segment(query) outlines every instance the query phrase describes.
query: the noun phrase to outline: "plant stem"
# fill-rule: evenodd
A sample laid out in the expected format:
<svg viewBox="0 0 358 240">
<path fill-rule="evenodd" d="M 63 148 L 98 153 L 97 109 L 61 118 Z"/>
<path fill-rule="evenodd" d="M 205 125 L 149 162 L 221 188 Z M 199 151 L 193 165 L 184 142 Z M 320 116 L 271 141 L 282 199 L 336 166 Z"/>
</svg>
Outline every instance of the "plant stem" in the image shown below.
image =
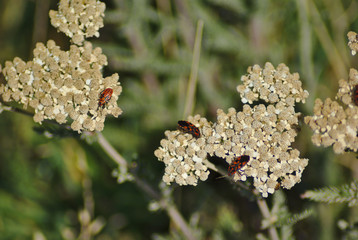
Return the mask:
<svg viewBox="0 0 358 240">
<path fill-rule="evenodd" d="M 107 140 L 100 131 L 97 134 L 98 138 L 98 142 L 103 149 L 122 169 L 123 167 L 127 168 L 127 162 L 113 147 Z"/>
<path fill-rule="evenodd" d="M 176 208 L 174 204 L 168 201 L 163 197 L 146 182 L 140 179 L 136 174 L 132 174 L 134 180 L 138 187 L 151 197 L 157 201 L 158 201 L 162 208 L 166 210 L 170 218 L 182 232 L 185 235 L 186 239 L 195 240 L 194 234 L 193 233 L 189 226 Z M 107 154 L 119 165 L 121 169 L 125 167 L 127 169 L 127 162 L 113 147 L 107 140 L 102 133 L 98 133 L 98 143 Z"/>
<path fill-rule="evenodd" d="M 266 202 L 264 199 L 260 198 L 258 198 L 257 201 L 257 203 L 262 214 L 264 218 L 269 219 L 271 218 L 271 215 Z M 279 237 L 276 228 L 272 226 L 271 225 L 268 229 L 268 230 L 270 237 L 271 240 L 279 240 Z"/>
<path fill-rule="evenodd" d="M 327 55 L 328 59 L 330 63 L 334 73 L 338 79 L 343 78 L 347 78 L 347 70 L 348 68 L 345 63 L 347 62 L 341 55 L 329 34 L 327 27 L 322 19 L 322 17 L 315 4 L 314 1 L 308 1 L 306 0 L 308 4 L 308 8 L 307 8 L 310 12 L 313 24 L 313 28 L 318 38 L 321 43 L 322 47 Z"/>
<path fill-rule="evenodd" d="M 183 117 L 185 118 L 191 114 L 194 108 L 195 93 L 196 89 L 198 72 L 199 68 L 200 52 L 201 48 L 202 36 L 204 23 L 201 19 L 197 22 L 197 26 L 195 40 L 193 52 L 193 56 L 192 60 L 191 71 L 187 90 L 187 94 L 185 104 L 184 112 L 184 116 Z"/>
<path fill-rule="evenodd" d="M 175 224 L 175 225 L 179 227 L 183 233 L 185 235 L 186 239 L 195 240 L 195 238 L 192 232 L 192 231 L 182 216 L 173 203 L 170 203 L 167 199 L 163 198 L 161 198 L 160 194 L 154 190 L 151 186 L 144 181 L 142 181 L 139 177 L 134 175 L 136 184 L 140 188 L 159 203 L 162 208 L 165 209 L 170 218 Z"/>
<path fill-rule="evenodd" d="M 0 102 L 0 114 L 2 110 L 4 110 L 10 112 L 20 113 L 25 115 L 28 116 L 33 117 L 34 115 L 33 113 L 26 111 L 22 109 L 6 105 L 1 101 Z"/>
<path fill-rule="evenodd" d="M 15 107 L 6 105 L 3 101 L 0 100 L 0 114 L 3 110 L 5 111 L 17 113 L 19 113 L 29 117 L 33 117 L 34 115 L 34 113 L 26 111 L 20 108 Z M 64 129 L 69 130 L 72 128 L 69 125 L 61 124 L 57 122 L 54 120 L 45 119 L 41 122 L 43 122 L 56 125 Z"/>
</svg>

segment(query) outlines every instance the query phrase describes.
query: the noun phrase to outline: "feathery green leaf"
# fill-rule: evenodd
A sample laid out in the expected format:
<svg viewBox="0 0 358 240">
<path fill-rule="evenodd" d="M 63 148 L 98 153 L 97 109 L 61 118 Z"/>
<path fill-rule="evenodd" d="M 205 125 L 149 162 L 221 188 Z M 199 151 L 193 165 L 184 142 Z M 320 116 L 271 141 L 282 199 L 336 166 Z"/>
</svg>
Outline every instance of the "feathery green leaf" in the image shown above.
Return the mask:
<svg viewBox="0 0 358 240">
<path fill-rule="evenodd" d="M 357 205 L 358 201 L 357 181 L 354 181 L 350 184 L 346 184 L 339 187 L 331 187 L 331 186 L 320 189 L 308 191 L 303 194 L 301 198 L 307 198 L 314 201 L 328 203 L 348 203 L 348 206 L 352 207 Z"/>
</svg>

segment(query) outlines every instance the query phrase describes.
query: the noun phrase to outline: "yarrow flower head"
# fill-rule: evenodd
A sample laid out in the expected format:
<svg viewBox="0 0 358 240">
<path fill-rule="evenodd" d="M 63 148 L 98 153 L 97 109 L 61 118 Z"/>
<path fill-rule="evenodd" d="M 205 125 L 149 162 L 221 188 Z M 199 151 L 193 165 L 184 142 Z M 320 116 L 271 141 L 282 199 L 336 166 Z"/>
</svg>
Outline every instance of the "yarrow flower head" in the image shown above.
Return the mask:
<svg viewBox="0 0 358 240">
<path fill-rule="evenodd" d="M 7 83 L 0 86 L 0 94 L 5 102 L 14 101 L 23 104 L 24 108 L 31 107 L 35 109 L 34 121 L 40 123 L 47 119 L 56 121 L 61 124 L 70 120 L 72 129 L 79 132 L 83 130 L 92 131 L 103 131 L 106 114 L 110 114 L 117 117 L 122 113 L 116 102 L 122 90 L 117 73 L 109 77 L 103 78 L 101 71 L 107 63 L 107 59 L 100 48 L 93 48 L 91 43 L 84 41 L 84 37 L 99 36 L 98 29 L 103 26 L 103 20 L 105 4 L 97 0 L 61 0 L 59 4 L 59 11 L 50 11 L 50 15 L 52 24 L 71 38 L 76 45 L 71 45 L 69 51 L 62 51 L 53 40 L 49 40 L 46 46 L 39 42 L 33 52 L 34 56 L 32 61 L 25 62 L 19 58 L 15 58 L 13 62 L 7 61 L 2 72 Z"/>
<path fill-rule="evenodd" d="M 351 54 L 354 55 L 357 53 L 358 49 L 358 34 L 352 31 L 351 31 L 347 33 L 348 41 L 348 45 L 351 50 Z"/>
<path fill-rule="evenodd" d="M 208 178 L 209 172 L 207 167 L 203 161 L 207 158 L 206 143 L 206 138 L 212 134 L 211 125 L 206 119 L 196 115 L 196 116 L 188 118 L 188 121 L 198 127 L 201 132 L 201 137 L 197 138 L 193 137 L 190 133 L 184 133 L 180 130 L 170 131 L 169 130 L 165 132 L 166 138 L 161 140 L 160 146 L 154 153 L 157 158 L 165 164 L 165 172 L 163 177 L 163 181 L 168 184 L 174 181 L 180 185 L 197 185 L 198 179 L 204 181 Z"/>
<path fill-rule="evenodd" d="M 61 124 L 67 122 L 69 117 L 72 121 L 71 128 L 76 131 L 86 130 L 91 131 L 95 130 L 99 131 L 103 130 L 106 115 L 110 114 L 117 117 L 123 112 L 117 105 L 116 101 L 122 90 L 118 78 L 117 74 L 104 78 L 101 73 L 103 66 L 107 64 L 107 58 L 102 53 L 100 48 L 93 49 L 91 43 L 86 42 L 82 48 L 72 44 L 69 51 L 63 51 L 57 46 L 53 40 L 49 40 L 46 46 L 39 42 L 34 50 L 34 57 L 32 61 L 25 62 L 19 58 L 15 58 L 13 62 L 7 61 L 3 69 L 3 73 L 7 82 L 6 84 L 0 87 L 0 94 L 5 102 L 14 101 L 23 104 L 24 108 L 29 106 L 35 109 L 34 121 L 40 123 L 46 119 L 55 120 Z M 113 89 L 112 97 L 104 109 L 98 109 L 98 102 L 99 94 L 106 88 Z"/>
<path fill-rule="evenodd" d="M 261 104 L 251 107 L 247 104 L 244 104 L 242 112 L 237 112 L 232 107 L 226 115 L 222 110 L 218 110 L 218 120 L 215 127 L 216 136 L 221 136 L 215 143 L 224 142 L 216 151 L 222 157 L 230 164 L 236 158 L 243 155 L 249 156 L 250 160 L 238 173 L 234 175 L 234 180 L 238 180 L 245 181 L 247 177 L 254 177 L 254 187 L 261 193 L 263 197 L 267 197 L 269 193 L 273 194 L 278 184 L 282 187 L 288 189 L 292 188 L 295 184 L 301 181 L 302 172 L 308 163 L 308 159 L 299 158 L 299 151 L 292 148 L 291 144 L 294 140 L 296 133 L 295 127 L 298 123 L 298 118 L 301 113 L 296 113 L 294 107 L 297 102 L 304 102 L 308 96 L 308 92 L 302 89 L 302 84 L 297 73 L 290 74 L 288 66 L 281 64 L 275 69 L 271 63 L 266 63 L 263 69 L 258 65 L 248 68 L 248 74 L 242 77 L 243 84 L 236 87 L 242 98 L 242 102 L 251 104 L 255 101 L 262 100 L 270 105 L 265 106 Z"/>
<path fill-rule="evenodd" d="M 321 99 L 316 99 L 314 109 L 314 115 L 305 117 L 305 122 L 314 132 L 312 137 L 312 141 L 315 145 L 327 147 L 333 145 L 334 152 L 338 154 L 342 153 L 346 150 L 357 152 L 358 148 L 358 139 L 357 135 L 358 129 L 358 107 L 354 100 L 358 100 L 358 71 L 355 69 L 350 69 L 349 77 L 348 81 L 343 79 L 339 80 L 339 89 L 336 97 L 340 102 L 332 100 L 328 98 L 323 102 Z"/>
<path fill-rule="evenodd" d="M 214 124 L 208 123 L 205 119 L 201 122 L 193 121 L 201 130 L 201 138 L 197 139 L 193 138 L 189 134 L 183 135 L 178 131 L 166 131 L 167 139 L 162 139 L 160 148 L 155 151 L 155 155 L 167 165 L 163 179 L 167 184 L 174 181 L 183 186 L 182 177 L 175 168 L 190 162 L 192 166 L 199 156 L 200 162 L 208 155 L 223 158 L 229 164 L 239 157 L 244 155 L 249 156 L 250 160 L 240 170 L 235 172 L 233 178 L 234 182 L 238 180 L 244 181 L 249 177 L 254 177 L 254 187 L 265 197 L 274 192 L 279 184 L 284 188 L 289 189 L 301 180 L 302 172 L 308 163 L 308 159 L 299 158 L 299 151 L 292 148 L 291 144 L 296 136 L 295 125 L 297 125 L 300 113 L 296 113 L 294 107 L 296 102 L 304 102 L 308 96 L 308 92 L 302 89 L 298 73 L 291 74 L 287 66 L 281 64 L 275 69 L 271 63 L 266 63 L 264 70 L 257 65 L 248 68 L 248 75 L 241 77 L 244 84 L 237 87 L 244 103 L 251 103 L 260 99 L 266 101 L 269 105 L 260 104 L 252 107 L 247 104 L 243 105 L 243 111 L 237 112 L 234 108 L 230 108 L 227 114 L 221 108 L 217 112 L 217 120 Z M 189 147 L 197 149 L 195 154 L 187 154 Z M 196 180 L 194 184 L 186 180 L 185 184 L 197 185 Z M 194 166 L 186 169 L 195 169 Z M 185 140 L 184 136 L 190 138 Z M 186 171 L 185 176 L 189 175 Z"/>
<path fill-rule="evenodd" d="M 215 155 L 225 159 L 229 165 L 238 157 L 245 155 L 250 157 L 249 162 L 232 177 L 234 181 L 240 180 L 245 182 L 248 177 L 253 177 L 255 188 L 261 193 L 263 197 L 267 197 L 269 193 L 274 193 L 276 185 L 280 183 L 283 188 L 290 189 L 301 180 L 302 172 L 308 163 L 307 159 L 299 158 L 299 151 L 292 148 L 291 144 L 294 140 L 296 133 L 292 126 L 298 123 L 298 113 L 295 113 L 293 107 L 286 107 L 282 105 L 275 106 L 271 105 L 266 106 L 262 104 L 251 107 L 245 104 L 242 112 L 236 112 L 235 108 L 230 108 L 227 114 L 222 110 L 218 110 L 218 120 L 215 124 L 214 129 L 214 135 L 216 139 L 214 141 Z"/>
<path fill-rule="evenodd" d="M 295 73 L 291 74 L 288 67 L 284 64 L 279 64 L 276 70 L 271 63 L 267 62 L 263 70 L 258 64 L 248 68 L 248 74 L 241 77 L 243 85 L 238 85 L 237 90 L 240 94 L 242 102 L 251 104 L 255 101 L 259 100 L 263 100 L 268 103 L 276 103 L 281 102 L 285 105 L 294 106 L 296 102 L 301 102 L 305 103 L 305 100 L 309 95 L 307 91 L 302 89 L 302 83 L 299 79 L 299 74 Z"/>
<path fill-rule="evenodd" d="M 49 13 L 51 20 L 51 24 L 60 31 L 64 33 L 71 38 L 72 42 L 77 45 L 82 45 L 85 38 L 92 37 L 92 36 L 99 37 L 98 29 L 103 27 L 103 20 L 105 8 L 105 4 L 97 0 L 61 0 L 59 3 L 59 7 L 58 11 L 51 10 Z"/>
</svg>

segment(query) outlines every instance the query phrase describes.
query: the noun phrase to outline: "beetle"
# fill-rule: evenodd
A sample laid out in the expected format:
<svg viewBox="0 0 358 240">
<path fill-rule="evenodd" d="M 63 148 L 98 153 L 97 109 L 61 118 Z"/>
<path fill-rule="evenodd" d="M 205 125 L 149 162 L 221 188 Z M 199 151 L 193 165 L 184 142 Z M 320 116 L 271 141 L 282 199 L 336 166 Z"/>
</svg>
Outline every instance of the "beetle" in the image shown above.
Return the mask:
<svg viewBox="0 0 358 240">
<path fill-rule="evenodd" d="M 104 108 L 106 103 L 107 104 L 110 100 L 111 98 L 113 93 L 113 89 L 109 88 L 107 88 L 101 92 L 99 98 L 98 108 L 102 107 L 103 110 Z"/>
<path fill-rule="evenodd" d="M 201 136 L 199 128 L 198 128 L 193 124 L 187 121 L 178 121 L 178 129 L 183 132 L 191 134 L 193 137 L 198 138 Z"/>
<path fill-rule="evenodd" d="M 230 165 L 229 164 L 228 171 L 228 176 L 232 176 L 233 175 L 243 167 L 249 162 L 250 158 L 248 155 L 243 155 L 234 159 Z"/>
</svg>

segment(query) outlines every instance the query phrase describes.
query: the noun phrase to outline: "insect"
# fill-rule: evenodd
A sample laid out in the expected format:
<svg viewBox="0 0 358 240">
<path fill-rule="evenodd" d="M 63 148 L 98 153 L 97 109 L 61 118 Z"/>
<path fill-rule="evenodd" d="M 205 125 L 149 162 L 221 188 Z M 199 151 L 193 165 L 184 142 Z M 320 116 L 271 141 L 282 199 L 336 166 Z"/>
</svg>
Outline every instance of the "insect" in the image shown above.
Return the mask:
<svg viewBox="0 0 358 240">
<path fill-rule="evenodd" d="M 277 190 L 281 187 L 281 183 L 279 181 L 275 186 L 275 188 L 273 189 Z"/>
<path fill-rule="evenodd" d="M 178 129 L 183 132 L 191 134 L 193 137 L 198 138 L 201 136 L 199 128 L 198 128 L 193 124 L 187 121 L 178 121 Z"/>
<path fill-rule="evenodd" d="M 246 155 L 242 155 L 234 159 L 230 165 L 229 164 L 228 171 L 228 175 L 231 176 L 233 175 L 248 163 L 250 159 L 250 157 Z"/>
<path fill-rule="evenodd" d="M 355 85 L 353 89 L 352 98 L 353 101 L 356 106 L 358 106 L 358 85 Z"/>
<path fill-rule="evenodd" d="M 109 102 L 111 98 L 113 93 L 113 89 L 109 88 L 107 88 L 101 92 L 99 98 L 98 108 L 101 107 L 102 107 L 102 110 L 105 106 L 105 104 Z"/>
</svg>

